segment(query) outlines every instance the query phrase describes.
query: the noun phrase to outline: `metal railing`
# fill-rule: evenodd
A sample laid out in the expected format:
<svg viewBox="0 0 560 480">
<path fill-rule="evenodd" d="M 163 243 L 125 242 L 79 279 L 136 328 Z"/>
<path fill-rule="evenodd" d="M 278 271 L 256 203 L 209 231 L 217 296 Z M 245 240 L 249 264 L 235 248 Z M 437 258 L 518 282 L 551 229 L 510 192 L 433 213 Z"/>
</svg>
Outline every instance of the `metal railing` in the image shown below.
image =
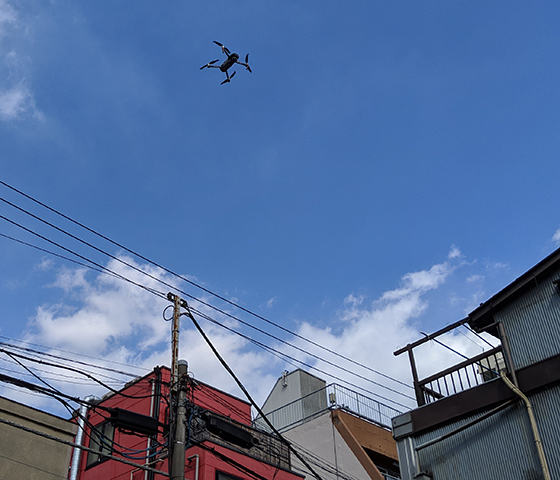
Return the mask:
<svg viewBox="0 0 560 480">
<path fill-rule="evenodd" d="M 448 325 L 442 329 L 403 347 L 394 352 L 395 357 L 407 352 L 410 362 L 416 399 L 418 407 L 437 400 L 477 386 L 500 376 L 500 370 L 511 374 L 515 380 L 515 371 L 511 371 L 512 359 L 507 338 L 500 323 L 489 325 L 487 329 L 493 328 L 493 334 L 500 341 L 500 345 L 436 374 L 419 380 L 414 353 L 414 349 L 428 342 L 433 341 L 445 347 L 450 348 L 436 338 L 468 323 L 469 316 L 457 322 Z"/>
<path fill-rule="evenodd" d="M 499 372 L 506 369 L 501 346 L 499 346 L 451 367 L 443 371 L 418 381 L 416 387 L 420 391 L 424 401 L 423 403 L 430 403 L 439 399 L 482 384 L 500 376 Z"/>
<path fill-rule="evenodd" d="M 297 400 L 265 414 L 270 421 L 280 433 L 312 419 L 326 411 L 338 408 L 386 428 L 391 429 L 391 419 L 401 414 L 402 412 L 340 385 L 336 384 L 331 384 Z M 263 418 L 258 417 L 253 421 L 254 427 L 270 431 Z"/>
</svg>

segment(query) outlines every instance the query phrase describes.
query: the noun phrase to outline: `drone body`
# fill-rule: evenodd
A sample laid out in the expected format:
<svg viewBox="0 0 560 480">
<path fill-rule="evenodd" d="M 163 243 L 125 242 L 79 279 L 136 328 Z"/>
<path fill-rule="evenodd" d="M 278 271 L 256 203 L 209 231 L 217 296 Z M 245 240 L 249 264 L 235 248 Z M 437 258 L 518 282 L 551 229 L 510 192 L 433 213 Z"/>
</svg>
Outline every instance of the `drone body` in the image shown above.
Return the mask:
<svg viewBox="0 0 560 480">
<path fill-rule="evenodd" d="M 227 47 L 220 43 L 216 41 L 214 43 L 221 47 L 223 53 L 226 54 L 227 58 L 220 66 L 214 64 L 220 60 L 214 60 L 205 65 L 199 68 L 202 69 L 207 68 L 218 68 L 225 73 L 227 78 L 221 84 L 229 83 L 234 76 L 236 72 L 235 71 L 230 75 L 228 71 L 234 64 L 238 64 L 243 66 L 250 72 L 252 72 L 250 67 L 248 64 L 248 53 L 245 58 L 245 62 L 239 62 L 239 55 L 236 53 L 231 53 Z"/>
</svg>

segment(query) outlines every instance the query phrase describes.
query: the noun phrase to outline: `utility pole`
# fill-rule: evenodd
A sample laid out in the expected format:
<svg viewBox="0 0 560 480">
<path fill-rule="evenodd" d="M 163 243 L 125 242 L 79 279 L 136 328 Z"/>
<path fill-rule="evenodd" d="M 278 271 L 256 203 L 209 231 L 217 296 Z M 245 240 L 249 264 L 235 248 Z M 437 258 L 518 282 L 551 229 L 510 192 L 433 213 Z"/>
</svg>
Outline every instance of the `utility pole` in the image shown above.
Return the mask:
<svg viewBox="0 0 560 480">
<path fill-rule="evenodd" d="M 177 407 L 175 418 L 175 433 L 171 459 L 171 471 L 170 480 L 184 480 L 185 464 L 186 436 L 186 392 L 187 362 L 181 359 L 178 363 L 178 373 L 179 377 L 178 384 L 178 389 L 176 397 Z"/>
<path fill-rule="evenodd" d="M 174 303 L 172 334 L 172 356 L 171 375 L 170 404 L 175 411 L 170 417 L 170 431 L 173 436 L 173 442 L 170 448 L 170 456 L 169 467 L 171 480 L 184 480 L 185 464 L 186 434 L 186 414 L 187 362 L 183 360 L 178 361 L 179 349 L 179 327 L 181 314 L 180 309 L 182 307 L 186 308 L 188 313 L 188 304 L 178 296 L 168 292 L 167 298 Z"/>
</svg>

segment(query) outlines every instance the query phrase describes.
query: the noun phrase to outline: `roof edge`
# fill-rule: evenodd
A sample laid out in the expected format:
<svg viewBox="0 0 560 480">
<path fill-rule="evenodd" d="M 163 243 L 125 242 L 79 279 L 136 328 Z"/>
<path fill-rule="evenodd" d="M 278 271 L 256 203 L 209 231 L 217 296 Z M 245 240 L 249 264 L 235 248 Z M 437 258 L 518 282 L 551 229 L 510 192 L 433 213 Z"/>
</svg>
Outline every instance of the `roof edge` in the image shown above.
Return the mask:
<svg viewBox="0 0 560 480">
<path fill-rule="evenodd" d="M 541 278 L 547 274 L 550 269 L 560 263 L 560 247 L 553 252 L 492 297 L 471 312 L 468 316 L 468 322 L 471 327 L 478 332 L 482 331 L 490 325 L 494 323 L 493 318 L 493 314 L 497 308 L 509 303 L 523 293 L 530 287 L 533 282 L 538 282 Z"/>
</svg>

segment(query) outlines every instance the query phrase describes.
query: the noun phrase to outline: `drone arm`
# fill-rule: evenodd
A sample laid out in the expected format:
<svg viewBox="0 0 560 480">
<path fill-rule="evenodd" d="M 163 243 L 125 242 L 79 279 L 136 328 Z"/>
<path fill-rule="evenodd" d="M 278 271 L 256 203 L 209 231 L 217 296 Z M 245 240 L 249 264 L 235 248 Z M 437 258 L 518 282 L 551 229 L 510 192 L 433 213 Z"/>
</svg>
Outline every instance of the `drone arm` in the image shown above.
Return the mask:
<svg viewBox="0 0 560 480">
<path fill-rule="evenodd" d="M 237 61 L 238 62 L 234 62 L 236 63 L 243 66 L 251 73 L 252 73 L 252 71 L 249 65 L 246 63 L 241 62 Z"/>
</svg>

